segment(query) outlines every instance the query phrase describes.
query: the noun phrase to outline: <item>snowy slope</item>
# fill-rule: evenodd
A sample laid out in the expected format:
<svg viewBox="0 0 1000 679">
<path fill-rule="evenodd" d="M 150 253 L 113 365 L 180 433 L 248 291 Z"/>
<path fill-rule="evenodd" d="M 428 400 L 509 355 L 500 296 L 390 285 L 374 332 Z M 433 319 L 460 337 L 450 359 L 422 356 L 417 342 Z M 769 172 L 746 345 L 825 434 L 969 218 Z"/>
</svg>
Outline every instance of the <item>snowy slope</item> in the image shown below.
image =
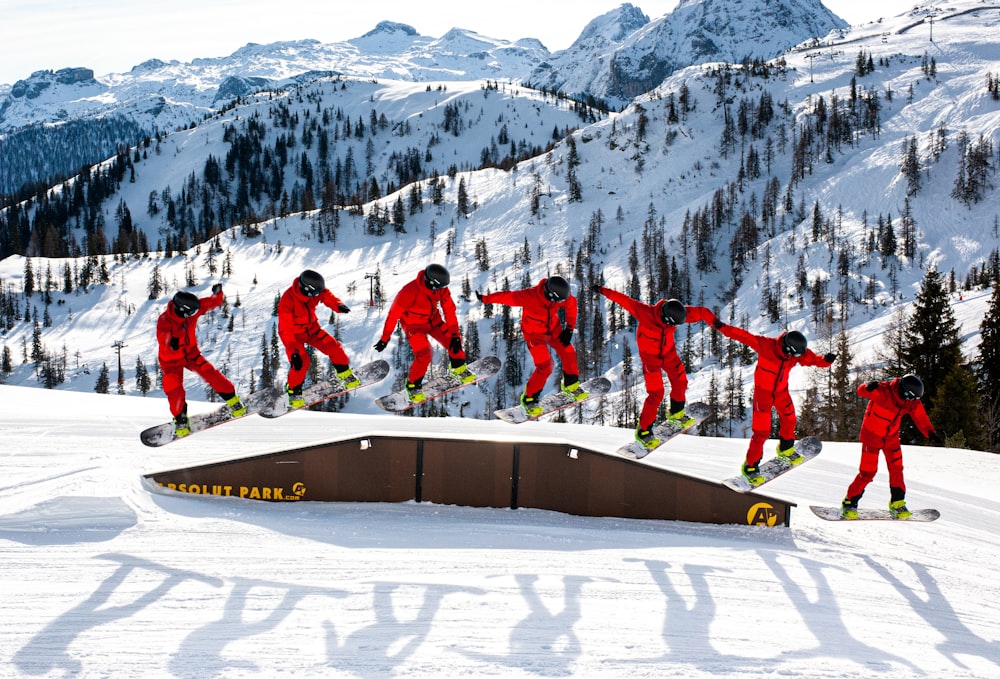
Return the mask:
<svg viewBox="0 0 1000 679">
<path fill-rule="evenodd" d="M 833 524 L 814 518 L 805 505 L 836 503 L 856 470 L 857 444 L 829 444 L 821 457 L 771 485 L 769 492 L 797 503 L 790 529 L 575 517 L 537 510 L 494 510 L 420 504 L 261 504 L 235 499 L 149 494 L 139 480 L 143 473 L 276 449 L 365 430 L 423 426 L 462 428 L 456 421 L 298 413 L 276 421 L 250 418 L 154 452 L 138 444 L 138 431 L 163 416 L 158 400 L 57 392 L 0 386 L 0 432 L 5 440 L 0 462 L 0 677 L 46 676 L 247 677 L 447 676 L 724 677 L 792 676 L 823 679 L 864 676 L 990 678 L 1000 673 L 1000 593 L 993 573 L 1000 554 L 1000 506 L 993 492 L 1000 480 L 1000 457 L 980 453 L 916 447 L 905 449 L 910 505 L 939 507 L 943 517 L 934 524 Z M 652 457 L 650 463 L 719 480 L 736 469 L 746 441 L 683 437 Z M 630 431 L 599 427 L 535 424 L 531 436 L 583 437 L 606 451 Z M 864 499 L 869 506 L 884 506 L 888 494 L 884 468 Z M 478 423 L 480 435 L 510 432 L 509 424 Z"/>
</svg>

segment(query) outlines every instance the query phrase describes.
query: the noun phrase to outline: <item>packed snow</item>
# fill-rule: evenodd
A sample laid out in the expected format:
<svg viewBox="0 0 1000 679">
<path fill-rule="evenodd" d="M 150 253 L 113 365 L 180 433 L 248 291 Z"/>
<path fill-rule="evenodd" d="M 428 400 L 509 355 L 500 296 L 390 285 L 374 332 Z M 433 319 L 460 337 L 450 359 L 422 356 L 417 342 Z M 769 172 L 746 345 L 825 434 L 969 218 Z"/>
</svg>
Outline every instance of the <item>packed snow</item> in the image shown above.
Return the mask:
<svg viewBox="0 0 1000 679">
<path fill-rule="evenodd" d="M 1000 556 L 1000 506 L 994 491 L 1000 481 L 1000 457 L 963 450 L 905 447 L 910 507 L 938 507 L 943 517 L 932 524 L 823 522 L 806 505 L 837 503 L 856 470 L 859 444 L 827 443 L 822 456 L 767 486 L 767 494 L 797 503 L 788 528 L 579 517 L 538 510 L 483 509 L 422 503 L 380 504 L 273 503 L 155 491 L 142 480 L 143 474 L 338 438 L 360 430 L 455 426 L 454 421 L 302 412 L 272 421 L 253 416 L 156 450 L 141 446 L 138 431 L 163 419 L 163 400 L 2 386 L 0 424 L 4 442 L 0 471 L 0 577 L 4 594 L 0 627 L 0 677 L 493 676 L 724 677 L 996 677 L 1000 671 L 1000 598 L 994 568 Z M 650 464 L 717 481 L 735 472 L 747 441 L 682 436 L 647 458 Z M 531 434 L 581 438 L 609 455 L 630 430 L 584 425 L 538 423 L 524 426 Z M 862 502 L 883 507 L 889 498 L 884 467 Z M 513 425 L 483 421 L 476 430 L 483 436 L 510 434 Z"/>
</svg>

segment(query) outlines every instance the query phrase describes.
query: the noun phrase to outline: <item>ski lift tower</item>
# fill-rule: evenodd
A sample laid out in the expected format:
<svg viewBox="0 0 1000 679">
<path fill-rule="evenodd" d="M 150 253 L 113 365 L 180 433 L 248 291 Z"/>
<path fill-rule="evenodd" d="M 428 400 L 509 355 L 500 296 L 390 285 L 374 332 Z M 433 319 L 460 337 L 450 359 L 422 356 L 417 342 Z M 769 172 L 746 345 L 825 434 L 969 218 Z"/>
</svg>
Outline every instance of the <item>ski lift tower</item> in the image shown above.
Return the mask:
<svg viewBox="0 0 1000 679">
<path fill-rule="evenodd" d="M 374 292 L 374 287 L 379 278 L 379 273 L 377 269 L 375 273 L 365 273 L 365 278 L 369 280 L 370 294 L 369 307 L 375 307 Z"/>
</svg>

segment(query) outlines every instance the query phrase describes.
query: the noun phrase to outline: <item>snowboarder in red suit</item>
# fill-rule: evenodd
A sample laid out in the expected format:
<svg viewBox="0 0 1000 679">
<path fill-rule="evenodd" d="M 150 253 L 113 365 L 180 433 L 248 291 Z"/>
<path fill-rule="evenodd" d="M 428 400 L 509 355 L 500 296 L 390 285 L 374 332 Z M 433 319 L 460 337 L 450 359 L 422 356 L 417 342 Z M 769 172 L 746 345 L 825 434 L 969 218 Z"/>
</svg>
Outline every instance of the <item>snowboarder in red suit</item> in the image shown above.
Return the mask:
<svg viewBox="0 0 1000 679">
<path fill-rule="evenodd" d="M 923 381 L 916 375 L 908 374 L 902 377 L 886 381 L 872 381 L 857 387 L 857 394 L 868 401 L 859 436 L 863 448 L 858 474 L 849 486 L 840 511 L 845 518 L 854 519 L 858 518 L 857 508 L 864 491 L 877 472 L 880 450 L 884 453 L 888 470 L 891 497 L 889 508 L 896 518 L 907 518 L 911 515 L 905 504 L 906 485 L 904 481 L 900 431 L 902 417 L 907 414 L 921 433 L 937 445 L 942 445 L 943 441 L 932 425 L 921 400 L 924 390 Z"/>
<path fill-rule="evenodd" d="M 156 329 L 158 345 L 158 358 L 162 376 L 162 387 L 167 397 L 177 436 L 185 436 L 190 433 L 183 373 L 185 369 L 193 371 L 207 382 L 226 403 L 235 418 L 246 414 L 246 410 L 232 382 L 203 357 L 198 345 L 196 331 L 198 318 L 206 312 L 220 306 L 223 301 L 222 284 L 213 284 L 211 297 L 199 298 L 188 291 L 178 291 L 158 318 Z"/>
<path fill-rule="evenodd" d="M 290 407 L 297 408 L 306 405 L 301 392 L 311 361 L 305 345 L 312 346 L 329 357 L 338 377 L 348 389 L 357 387 L 360 383 L 350 366 L 350 362 L 339 341 L 320 326 L 316 311 L 317 306 L 321 303 L 338 313 L 350 313 L 350 308 L 326 288 L 323 276 L 312 270 L 304 270 L 281 296 L 278 306 L 278 334 L 284 345 L 290 367 L 285 387 Z"/>
<path fill-rule="evenodd" d="M 446 268 L 439 264 L 430 264 L 398 292 L 391 305 L 381 335 L 374 347 L 379 353 L 385 349 L 398 323 L 401 327 L 409 342 L 415 357 L 409 369 L 405 387 L 410 400 L 415 403 L 425 400 L 426 396 L 421 390 L 423 379 L 432 359 L 432 350 L 428 338 L 432 338 L 447 349 L 451 364 L 451 374 L 464 383 L 475 381 L 475 375 L 468 369 L 454 302 L 449 291 L 450 274 Z"/>
<path fill-rule="evenodd" d="M 821 356 L 808 349 L 807 341 L 802 333 L 794 330 L 785 332 L 776 337 L 771 337 L 753 334 L 743 329 L 717 321 L 714 325 L 723 335 L 747 346 L 757 353 L 758 358 L 755 370 L 751 427 L 752 434 L 742 470 L 745 478 L 754 486 L 765 481 L 759 470 L 759 463 L 763 455 L 763 446 L 770 434 L 772 409 L 776 409 L 779 420 L 779 442 L 776 453 L 794 466 L 805 460 L 794 448 L 797 419 L 793 402 L 788 391 L 788 380 L 791 369 L 798 365 L 829 368 L 837 356 L 832 352 Z"/>
<path fill-rule="evenodd" d="M 686 392 L 688 384 L 685 368 L 677 352 L 675 341 L 676 328 L 683 323 L 705 322 L 713 325 L 717 319 L 710 309 L 699 306 L 685 306 L 677 299 L 662 299 L 653 304 L 643 303 L 613 289 L 595 285 L 593 289 L 629 312 L 637 321 L 636 344 L 642 366 L 647 395 L 640 414 L 635 438 L 649 448 L 659 444 L 652 431 L 665 391 L 662 372 L 666 372 L 671 387 L 668 418 L 683 427 L 690 426 L 695 420 L 685 417 Z"/>
<path fill-rule="evenodd" d="M 530 417 L 542 414 L 543 410 L 538 404 L 542 391 L 554 367 L 550 349 L 559 357 L 563 371 L 562 390 L 577 400 L 584 400 L 588 395 L 580 385 L 577 355 L 572 339 L 578 316 L 577 298 L 572 295 L 569 283 L 561 275 L 542 279 L 535 286 L 521 290 L 501 291 L 483 294 L 476 290 L 477 299 L 486 304 L 495 303 L 522 308 L 521 321 L 522 334 L 534 364 L 534 369 L 528 379 L 520 403 Z"/>
</svg>

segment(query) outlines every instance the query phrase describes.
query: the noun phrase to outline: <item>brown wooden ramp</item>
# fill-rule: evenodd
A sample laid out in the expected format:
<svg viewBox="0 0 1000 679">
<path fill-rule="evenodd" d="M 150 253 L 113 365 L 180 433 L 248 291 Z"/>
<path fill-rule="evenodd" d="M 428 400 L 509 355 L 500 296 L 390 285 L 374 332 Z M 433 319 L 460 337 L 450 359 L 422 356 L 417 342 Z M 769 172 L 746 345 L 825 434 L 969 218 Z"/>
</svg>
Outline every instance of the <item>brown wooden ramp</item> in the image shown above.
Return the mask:
<svg viewBox="0 0 1000 679">
<path fill-rule="evenodd" d="M 789 526 L 792 503 L 758 494 L 738 494 L 717 483 L 558 440 L 521 441 L 508 438 L 475 440 L 424 435 L 372 435 L 355 437 L 281 451 L 144 475 L 148 481 L 183 493 L 238 497 L 266 501 L 375 502 L 422 502 L 477 507 L 544 509 L 584 516 L 674 520 L 720 524 Z"/>
</svg>

